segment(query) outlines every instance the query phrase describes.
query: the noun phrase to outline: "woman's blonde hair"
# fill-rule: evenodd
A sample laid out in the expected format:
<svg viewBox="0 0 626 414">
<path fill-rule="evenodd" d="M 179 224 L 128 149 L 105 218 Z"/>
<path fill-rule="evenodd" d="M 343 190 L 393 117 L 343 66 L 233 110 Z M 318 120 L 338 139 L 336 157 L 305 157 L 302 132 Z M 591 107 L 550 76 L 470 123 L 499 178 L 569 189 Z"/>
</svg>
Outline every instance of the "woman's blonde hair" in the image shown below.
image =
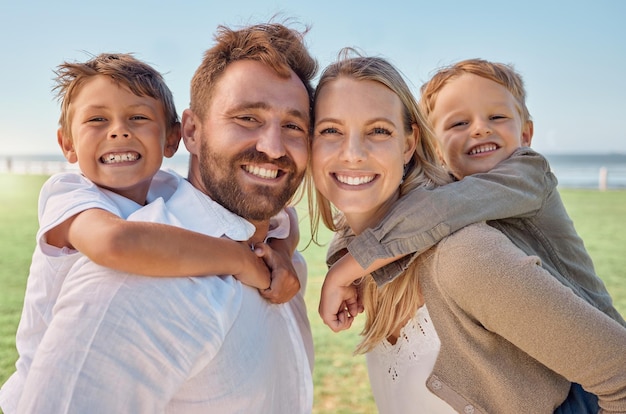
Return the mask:
<svg viewBox="0 0 626 414">
<path fill-rule="evenodd" d="M 448 174 L 439 166 L 436 148 L 436 140 L 425 118 L 419 110 L 417 101 L 400 72 L 391 64 L 383 58 L 375 57 L 353 56 L 356 52 L 352 49 L 343 49 L 338 60 L 327 67 L 322 73 L 314 95 L 314 107 L 320 92 L 327 84 L 340 78 L 377 82 L 387 87 L 397 95 L 402 103 L 405 133 L 410 133 L 414 125 L 418 127 L 419 136 L 414 154 L 406 166 L 404 179 L 400 186 L 400 197 L 420 185 L 430 187 L 444 184 L 450 181 Z M 368 276 L 364 282 L 363 300 L 366 316 L 365 326 L 361 334 L 365 337 L 354 352 L 359 353 L 367 352 L 414 316 L 422 301 L 418 284 L 417 263 L 413 263 L 403 275 L 379 289 L 372 278 Z M 332 207 L 329 201 L 316 189 L 314 193 L 309 182 L 309 207 L 313 236 L 313 240 L 317 241 L 320 220 L 331 230 L 344 232 L 348 226 L 341 213 Z"/>
</svg>

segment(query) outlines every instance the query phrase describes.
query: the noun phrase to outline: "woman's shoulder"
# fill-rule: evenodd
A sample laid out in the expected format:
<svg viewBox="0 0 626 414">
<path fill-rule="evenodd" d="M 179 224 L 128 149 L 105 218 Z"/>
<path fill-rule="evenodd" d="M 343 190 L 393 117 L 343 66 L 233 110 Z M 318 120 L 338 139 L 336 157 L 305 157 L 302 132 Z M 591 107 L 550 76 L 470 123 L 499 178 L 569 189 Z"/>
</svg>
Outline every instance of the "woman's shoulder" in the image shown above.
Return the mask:
<svg viewBox="0 0 626 414">
<path fill-rule="evenodd" d="M 454 248 L 461 247 L 473 250 L 475 249 L 482 250 L 485 244 L 490 245 L 497 245 L 501 243 L 511 242 L 503 233 L 483 222 L 479 222 L 462 228 L 443 239 L 440 245 L 444 245 L 448 248 Z"/>
<path fill-rule="evenodd" d="M 534 256 L 529 256 L 517 247 L 500 231 L 484 223 L 478 223 L 467 226 L 452 234 L 440 242 L 435 251 L 435 261 L 436 269 L 443 279 L 456 283 L 465 279 L 473 281 L 495 277 L 500 277 L 503 273 L 515 273 L 527 266 L 533 267 L 540 264 L 540 260 Z"/>
</svg>

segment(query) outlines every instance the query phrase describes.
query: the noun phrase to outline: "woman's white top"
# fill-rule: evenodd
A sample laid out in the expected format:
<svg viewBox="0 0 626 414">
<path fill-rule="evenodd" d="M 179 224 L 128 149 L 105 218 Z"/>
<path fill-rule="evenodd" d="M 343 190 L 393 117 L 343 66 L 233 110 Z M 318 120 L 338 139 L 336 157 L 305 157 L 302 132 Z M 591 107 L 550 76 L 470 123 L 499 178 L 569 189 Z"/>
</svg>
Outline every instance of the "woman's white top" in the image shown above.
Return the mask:
<svg viewBox="0 0 626 414">
<path fill-rule="evenodd" d="M 444 414 L 456 412 L 452 407 L 429 391 L 426 386 L 426 380 L 431 373 L 438 355 L 440 347 L 440 342 L 425 305 L 417 310 L 415 316 L 403 327 L 395 344 L 385 340 L 366 355 L 369 376 L 372 390 L 380 414 L 391 413 L 413 413 Z"/>
</svg>

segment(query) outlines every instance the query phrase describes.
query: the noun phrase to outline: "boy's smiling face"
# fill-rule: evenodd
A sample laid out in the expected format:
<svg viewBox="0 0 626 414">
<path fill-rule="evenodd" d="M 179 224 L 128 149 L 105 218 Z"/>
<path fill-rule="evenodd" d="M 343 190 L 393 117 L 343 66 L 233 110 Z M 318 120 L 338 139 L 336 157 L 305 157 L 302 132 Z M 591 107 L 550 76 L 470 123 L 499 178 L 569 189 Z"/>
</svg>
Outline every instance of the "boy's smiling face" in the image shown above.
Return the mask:
<svg viewBox="0 0 626 414">
<path fill-rule="evenodd" d="M 520 146 L 529 146 L 532 138 L 533 126 L 531 121 L 523 122 L 517 101 L 505 87 L 491 80 L 472 74 L 464 74 L 449 81 L 438 93 L 433 110 L 429 117 L 442 151 L 442 158 L 448 169 L 459 179 L 467 175 L 489 171 L 497 164 L 507 158 Z"/>
<path fill-rule="evenodd" d="M 177 140 L 177 127 L 168 136 L 163 107 L 159 100 L 146 96 L 137 96 L 126 87 L 116 83 L 107 76 L 98 75 L 87 80 L 73 98 L 69 108 L 71 137 L 65 137 L 60 129 L 58 133 L 58 140 L 68 161 L 72 163 L 78 162 L 81 172 L 98 186 L 106 188 L 144 205 L 151 178 L 160 168 L 164 154 L 171 157 L 171 140 Z"/>
</svg>

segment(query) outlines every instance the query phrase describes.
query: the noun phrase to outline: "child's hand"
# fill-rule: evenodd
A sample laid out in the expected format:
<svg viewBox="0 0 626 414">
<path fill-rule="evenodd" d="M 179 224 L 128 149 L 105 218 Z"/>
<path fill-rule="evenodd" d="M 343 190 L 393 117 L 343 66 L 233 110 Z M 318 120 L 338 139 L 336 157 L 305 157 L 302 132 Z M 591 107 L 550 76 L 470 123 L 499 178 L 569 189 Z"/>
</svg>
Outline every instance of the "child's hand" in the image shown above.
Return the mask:
<svg viewBox="0 0 626 414">
<path fill-rule="evenodd" d="M 272 303 L 278 304 L 287 302 L 297 294 L 300 288 L 300 282 L 290 257 L 285 251 L 272 249 L 267 243 L 258 243 L 255 247 L 254 253 L 263 260 L 271 272 L 271 285 L 265 289 L 260 289 L 260 292 L 263 297 Z"/>
<path fill-rule="evenodd" d="M 330 327 L 334 332 L 349 329 L 354 321 L 354 317 L 363 311 L 359 298 L 358 288 L 350 282 L 347 285 L 339 281 L 329 272 L 326 277 L 322 287 L 319 307 L 318 311 L 324 323 Z"/>
<path fill-rule="evenodd" d="M 242 268 L 240 272 L 233 275 L 235 278 L 244 284 L 258 289 L 262 291 L 270 287 L 271 279 L 270 270 L 263 259 L 259 258 L 250 248 L 249 244 L 246 242 L 236 242 L 242 247 L 241 258 Z"/>
</svg>

